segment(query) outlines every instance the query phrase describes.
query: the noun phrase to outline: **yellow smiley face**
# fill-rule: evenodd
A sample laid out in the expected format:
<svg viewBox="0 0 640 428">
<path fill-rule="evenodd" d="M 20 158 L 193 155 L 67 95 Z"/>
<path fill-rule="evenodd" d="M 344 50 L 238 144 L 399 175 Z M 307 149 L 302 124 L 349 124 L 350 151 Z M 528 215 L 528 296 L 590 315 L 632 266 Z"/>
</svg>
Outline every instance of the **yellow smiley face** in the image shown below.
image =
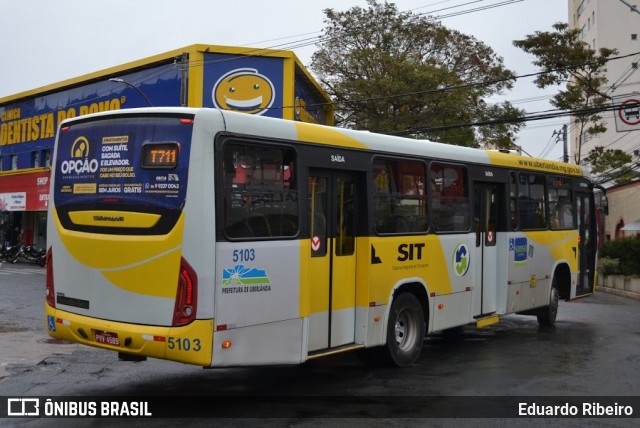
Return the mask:
<svg viewBox="0 0 640 428">
<path fill-rule="evenodd" d="M 212 96 L 214 104 L 217 108 L 260 115 L 267 111 L 273 103 L 275 91 L 272 82 L 265 76 L 261 74 L 255 69 L 244 68 L 230 71 L 221 77 L 214 86 Z"/>
</svg>

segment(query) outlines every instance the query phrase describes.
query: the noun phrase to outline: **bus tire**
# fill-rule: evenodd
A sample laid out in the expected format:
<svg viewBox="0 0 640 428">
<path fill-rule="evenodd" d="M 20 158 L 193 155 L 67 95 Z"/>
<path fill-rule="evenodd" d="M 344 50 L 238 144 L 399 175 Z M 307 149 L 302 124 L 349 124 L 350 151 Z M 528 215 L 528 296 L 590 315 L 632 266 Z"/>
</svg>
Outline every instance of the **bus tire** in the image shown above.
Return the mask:
<svg viewBox="0 0 640 428">
<path fill-rule="evenodd" d="M 545 327 L 553 326 L 555 323 L 558 311 L 559 299 L 559 294 L 558 290 L 556 286 L 556 281 L 555 276 L 552 282 L 550 297 L 550 301 L 549 305 L 538 309 L 536 314 L 539 325 Z"/>
<path fill-rule="evenodd" d="M 389 362 L 400 367 L 409 366 L 417 360 L 420 354 L 424 342 L 425 330 L 425 321 L 422 307 L 414 294 L 407 292 L 398 295 L 392 303 L 388 319 L 387 330 L 387 341 L 384 351 Z"/>
</svg>

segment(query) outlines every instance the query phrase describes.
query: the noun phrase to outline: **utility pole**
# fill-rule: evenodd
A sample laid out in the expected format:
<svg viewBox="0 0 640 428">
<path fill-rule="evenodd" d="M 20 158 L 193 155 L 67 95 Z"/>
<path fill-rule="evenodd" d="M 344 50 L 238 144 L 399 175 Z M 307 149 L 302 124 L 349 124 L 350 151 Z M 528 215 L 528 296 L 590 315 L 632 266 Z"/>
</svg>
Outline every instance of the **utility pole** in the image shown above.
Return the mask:
<svg viewBox="0 0 640 428">
<path fill-rule="evenodd" d="M 563 160 L 564 164 L 569 162 L 568 147 L 567 124 L 564 124 L 562 129 L 563 147 Z"/>
<path fill-rule="evenodd" d="M 563 125 L 563 126 L 561 131 L 555 130 L 553 131 L 552 136 L 552 137 L 556 136 L 556 145 L 562 138 L 563 144 L 563 162 L 568 164 L 569 160 L 568 151 L 568 147 L 567 124 Z"/>
</svg>

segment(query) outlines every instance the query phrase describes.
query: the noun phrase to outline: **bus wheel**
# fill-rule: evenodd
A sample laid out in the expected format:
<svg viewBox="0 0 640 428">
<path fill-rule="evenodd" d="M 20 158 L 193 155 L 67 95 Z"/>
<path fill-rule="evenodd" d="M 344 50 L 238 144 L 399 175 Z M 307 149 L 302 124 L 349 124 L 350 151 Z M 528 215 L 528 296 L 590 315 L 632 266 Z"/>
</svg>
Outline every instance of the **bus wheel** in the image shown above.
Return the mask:
<svg viewBox="0 0 640 428">
<path fill-rule="evenodd" d="M 425 332 L 425 321 L 422 308 L 414 294 L 406 292 L 399 295 L 393 302 L 390 311 L 387 328 L 387 343 L 385 350 L 390 362 L 398 366 L 408 366 L 414 363 L 419 356 L 423 345 Z"/>
<path fill-rule="evenodd" d="M 537 314 L 537 319 L 540 326 L 553 326 L 555 323 L 558 311 L 559 298 L 559 294 L 556 285 L 556 281 L 555 276 L 552 283 L 550 298 L 550 302 L 549 305 L 538 309 Z"/>
</svg>

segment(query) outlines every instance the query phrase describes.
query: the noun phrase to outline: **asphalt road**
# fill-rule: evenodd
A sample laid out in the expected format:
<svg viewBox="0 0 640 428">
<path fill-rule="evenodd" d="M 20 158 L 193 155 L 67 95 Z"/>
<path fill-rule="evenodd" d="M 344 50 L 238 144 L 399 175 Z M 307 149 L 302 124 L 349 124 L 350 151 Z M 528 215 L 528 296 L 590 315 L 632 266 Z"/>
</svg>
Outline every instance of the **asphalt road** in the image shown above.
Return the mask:
<svg viewBox="0 0 640 428">
<path fill-rule="evenodd" d="M 572 302 L 561 302 L 557 324 L 554 328 L 539 328 L 535 317 L 507 316 L 498 324 L 484 329 L 464 328 L 458 337 L 432 336 L 426 339 L 421 357 L 414 366 L 405 369 L 372 367 L 363 363 L 356 354 L 345 354 L 296 366 L 239 368 L 206 370 L 178 363 L 151 359 L 144 362 L 120 362 L 115 353 L 77 345 L 51 342 L 46 334 L 43 311 L 45 270 L 34 265 L 4 265 L 0 270 L 0 396 L 86 396 L 173 397 L 192 412 L 204 399 L 204 414 L 234 418 L 217 420 L 231 422 L 233 426 L 262 425 L 268 419 L 270 426 L 325 426 L 328 418 L 332 425 L 345 426 L 364 425 L 389 426 L 452 425 L 451 419 L 433 419 L 432 416 L 458 414 L 462 417 L 496 407 L 498 414 L 515 401 L 530 401 L 542 397 L 559 404 L 567 397 L 581 397 L 581 401 L 638 400 L 640 391 L 640 301 L 602 293 Z M 459 419 L 455 426 L 477 426 L 550 425 L 549 419 Z M 560 426 L 631 426 L 630 419 L 561 419 Z M 179 420 L 170 420 L 164 425 L 155 420 L 155 426 L 173 426 Z M 209 419 L 196 421 L 204 426 L 212 423 Z M 28 426 L 49 426 L 46 419 L 37 424 Z M 636 418 L 640 411 L 639 404 L 634 410 Z M 184 397 L 200 397 L 187 402 Z"/>
</svg>

